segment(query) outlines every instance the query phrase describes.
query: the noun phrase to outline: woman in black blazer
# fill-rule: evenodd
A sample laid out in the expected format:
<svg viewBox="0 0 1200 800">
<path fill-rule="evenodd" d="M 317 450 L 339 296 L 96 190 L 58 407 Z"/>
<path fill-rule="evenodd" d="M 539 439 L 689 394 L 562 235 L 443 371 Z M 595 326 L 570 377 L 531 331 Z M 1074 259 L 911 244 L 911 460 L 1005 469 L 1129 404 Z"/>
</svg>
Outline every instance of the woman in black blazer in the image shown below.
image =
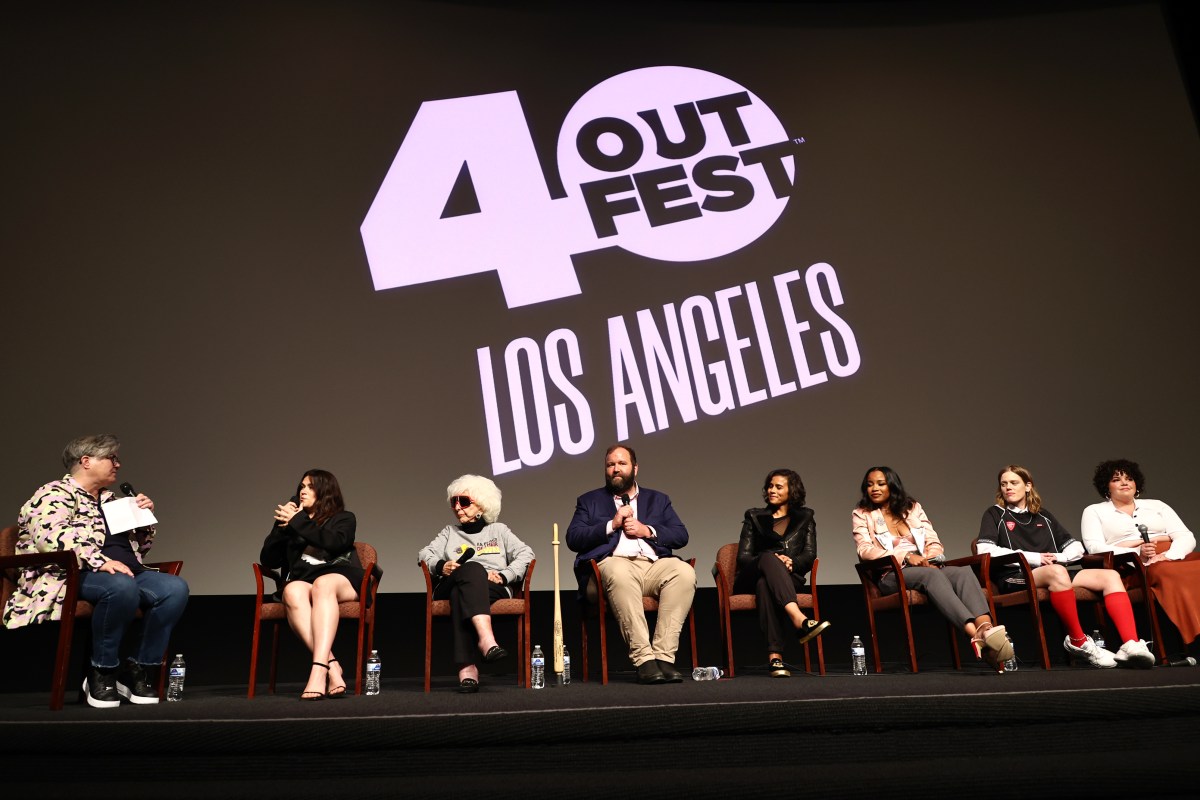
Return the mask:
<svg viewBox="0 0 1200 800">
<path fill-rule="evenodd" d="M 806 495 L 800 475 L 790 469 L 777 469 L 767 474 L 762 491 L 766 507 L 748 509 L 745 513 L 739 543 L 734 593 L 755 593 L 761 627 L 767 640 L 771 677 L 790 677 L 782 656 L 785 640 L 793 637 L 800 643 L 808 642 L 829 627 L 829 623 L 807 618 L 798 606 L 796 599 L 817 556 L 815 518 L 812 510 L 804 506 Z"/>
</svg>

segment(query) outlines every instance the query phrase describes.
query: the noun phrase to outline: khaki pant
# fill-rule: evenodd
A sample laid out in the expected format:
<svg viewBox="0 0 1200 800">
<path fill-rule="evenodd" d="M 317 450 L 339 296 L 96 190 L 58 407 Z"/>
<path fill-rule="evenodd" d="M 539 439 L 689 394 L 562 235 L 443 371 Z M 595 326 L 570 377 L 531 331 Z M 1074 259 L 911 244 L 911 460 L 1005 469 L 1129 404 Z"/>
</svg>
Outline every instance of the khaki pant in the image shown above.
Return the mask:
<svg viewBox="0 0 1200 800">
<path fill-rule="evenodd" d="M 674 664 L 681 628 L 691 607 L 696 587 L 695 571 L 687 562 L 671 557 L 651 561 L 643 557 L 632 559 L 620 556 L 611 556 L 599 562 L 599 569 L 609 605 L 620 624 L 622 635 L 629 647 L 629 656 L 635 667 L 654 659 Z M 659 608 L 653 641 L 651 641 L 642 601 L 643 596 L 658 599 Z"/>
</svg>

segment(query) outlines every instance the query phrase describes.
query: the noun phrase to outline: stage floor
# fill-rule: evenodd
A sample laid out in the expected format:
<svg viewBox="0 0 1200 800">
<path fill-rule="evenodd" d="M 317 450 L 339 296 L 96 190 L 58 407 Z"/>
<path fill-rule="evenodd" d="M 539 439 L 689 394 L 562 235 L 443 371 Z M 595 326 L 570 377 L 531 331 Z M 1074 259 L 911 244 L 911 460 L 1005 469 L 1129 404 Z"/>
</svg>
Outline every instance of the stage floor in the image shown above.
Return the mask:
<svg viewBox="0 0 1200 800">
<path fill-rule="evenodd" d="M 958 672 L 948 670 L 856 677 L 843 674 L 772 679 L 758 672 L 724 680 L 644 687 L 633 684 L 633 673 L 615 674 L 606 687 L 596 682 L 533 691 L 518 688 L 512 675 L 487 678 L 478 695 L 460 695 L 446 676 L 426 695 L 419 680 L 386 680 L 381 695 L 307 703 L 298 701 L 299 684 L 276 695 L 246 699 L 244 687 L 192 687 L 180 703 L 101 710 L 77 704 L 50 713 L 46 694 L 0 694 L 0 728 L 9 764 L 14 758 L 48 796 L 209 798 L 221 792 L 232 797 L 442 797 L 473 793 L 505 798 L 558 792 L 574 797 L 853 797 L 890 790 L 929 797 L 1195 796 L 1200 723 L 1200 669 L 1098 670 L 1060 667 L 994 675 L 973 664 Z"/>
</svg>

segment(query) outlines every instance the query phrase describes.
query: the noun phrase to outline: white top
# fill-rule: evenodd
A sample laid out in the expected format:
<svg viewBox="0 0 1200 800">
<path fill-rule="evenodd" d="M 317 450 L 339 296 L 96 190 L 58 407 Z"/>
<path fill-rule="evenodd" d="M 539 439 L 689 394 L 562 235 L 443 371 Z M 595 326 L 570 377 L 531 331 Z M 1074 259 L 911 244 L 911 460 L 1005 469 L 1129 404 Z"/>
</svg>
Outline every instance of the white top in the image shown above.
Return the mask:
<svg viewBox="0 0 1200 800">
<path fill-rule="evenodd" d="M 1081 534 L 1084 545 L 1090 554 L 1103 552 L 1124 553 L 1137 552 L 1137 548 L 1121 547 L 1116 545 L 1121 542 L 1142 539 L 1136 525 L 1141 524 L 1146 526 L 1151 540 L 1169 538 L 1172 543 L 1164 556 L 1170 560 L 1180 560 L 1196 549 L 1196 539 L 1192 532 L 1187 529 L 1178 515 L 1165 502 L 1149 499 L 1135 499 L 1135 513 L 1131 516 L 1118 510 L 1110 500 L 1088 506 L 1083 513 L 1081 523 Z"/>
<path fill-rule="evenodd" d="M 633 558 L 640 556 L 652 561 L 656 561 L 658 557 L 650 544 L 643 539 L 625 536 L 622 532 L 612 555 Z M 630 499 L 629 505 L 632 511 L 633 517 L 637 520 L 638 504 L 636 487 Z M 620 496 L 614 496 L 615 509 L 618 509 L 624 504 Z M 615 532 L 610 521 L 606 525 L 606 534 L 611 536 Z"/>
</svg>

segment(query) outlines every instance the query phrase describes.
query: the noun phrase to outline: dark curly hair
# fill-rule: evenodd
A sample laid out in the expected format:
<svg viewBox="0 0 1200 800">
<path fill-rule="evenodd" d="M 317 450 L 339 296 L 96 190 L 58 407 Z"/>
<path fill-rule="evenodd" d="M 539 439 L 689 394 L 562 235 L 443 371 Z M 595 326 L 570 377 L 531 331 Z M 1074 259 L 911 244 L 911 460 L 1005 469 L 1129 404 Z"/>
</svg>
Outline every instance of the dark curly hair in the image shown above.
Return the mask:
<svg viewBox="0 0 1200 800">
<path fill-rule="evenodd" d="M 909 496 L 906 491 L 898 474 L 891 468 L 887 466 L 874 466 L 867 469 L 863 477 L 860 488 L 861 498 L 857 505 L 859 509 L 870 510 L 876 508 L 867 494 L 868 479 L 870 474 L 877 471 L 883 473 L 889 490 L 888 508 L 893 516 L 900 519 L 904 518 L 917 502 L 915 498 Z"/>
<path fill-rule="evenodd" d="M 806 491 L 800 475 L 793 470 L 786 468 L 781 468 L 770 471 L 764 480 L 762 492 L 764 502 L 768 504 L 767 497 L 767 491 L 773 477 L 780 476 L 786 481 L 788 489 L 788 501 L 789 509 L 793 507 L 798 508 L 804 506 L 806 498 Z"/>
<path fill-rule="evenodd" d="M 1123 473 L 1133 480 L 1138 493 L 1145 489 L 1145 480 L 1138 463 L 1125 459 L 1118 459 L 1101 462 L 1096 468 L 1093 478 L 1093 484 L 1100 496 L 1105 499 L 1109 499 L 1108 483 L 1118 474 Z"/>
<path fill-rule="evenodd" d="M 303 474 L 296 491 L 297 497 L 302 489 L 304 476 L 310 478 L 313 490 L 316 496 L 312 512 L 312 519 L 319 525 L 323 524 L 336 514 L 346 509 L 340 486 L 335 476 L 330 472 L 319 469 L 310 469 Z"/>
</svg>

